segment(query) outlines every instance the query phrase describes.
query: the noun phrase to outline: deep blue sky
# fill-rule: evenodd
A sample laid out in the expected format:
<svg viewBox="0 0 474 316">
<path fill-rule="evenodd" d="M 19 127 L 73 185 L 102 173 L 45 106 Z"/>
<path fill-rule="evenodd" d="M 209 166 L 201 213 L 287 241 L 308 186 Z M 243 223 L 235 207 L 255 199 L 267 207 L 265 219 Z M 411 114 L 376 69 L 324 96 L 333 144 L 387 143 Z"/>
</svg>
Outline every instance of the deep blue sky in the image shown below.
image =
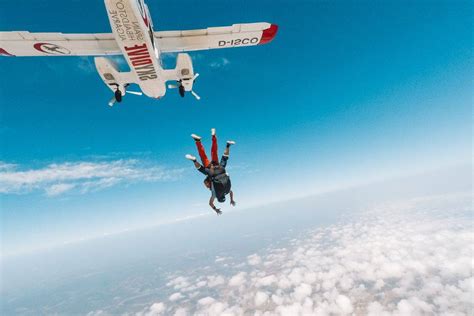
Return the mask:
<svg viewBox="0 0 474 316">
<path fill-rule="evenodd" d="M 274 42 L 263 46 L 191 53 L 196 71 L 202 74 L 194 88 L 202 97 L 200 103 L 189 96 L 182 100 L 173 89 L 160 101 L 128 95 L 122 104 L 113 108 L 106 106 L 111 94 L 95 71 L 91 57 L 0 58 L 0 67 L 3 78 L 0 89 L 1 111 L 1 162 L 14 165 L 9 171 L 44 170 L 52 164 L 88 162 L 92 163 L 136 159 L 134 166 L 145 170 L 152 165 L 176 171 L 177 175 L 160 181 L 128 181 L 87 192 L 73 189 L 55 196 L 48 196 L 42 183 L 1 195 L 3 247 L 7 253 L 113 232 L 192 214 L 211 212 L 207 205 L 208 195 L 201 183 L 201 177 L 183 156 L 196 151 L 189 134 L 201 133 L 209 148 L 209 129 L 216 126 L 222 145 L 229 137 L 237 140 L 229 164 L 239 208 L 355 183 L 421 171 L 470 161 L 472 112 L 472 4 L 467 1 L 368 2 L 268 1 L 253 2 L 205 1 L 198 6 L 186 1 L 147 1 L 156 30 L 204 28 L 242 22 L 272 22 L 281 26 Z M 33 32 L 95 33 L 111 31 L 102 1 L 53 1 L 45 2 L 31 1 L 0 1 L 0 30 L 27 30 Z M 173 65 L 172 57 L 166 56 L 166 65 Z"/>
</svg>

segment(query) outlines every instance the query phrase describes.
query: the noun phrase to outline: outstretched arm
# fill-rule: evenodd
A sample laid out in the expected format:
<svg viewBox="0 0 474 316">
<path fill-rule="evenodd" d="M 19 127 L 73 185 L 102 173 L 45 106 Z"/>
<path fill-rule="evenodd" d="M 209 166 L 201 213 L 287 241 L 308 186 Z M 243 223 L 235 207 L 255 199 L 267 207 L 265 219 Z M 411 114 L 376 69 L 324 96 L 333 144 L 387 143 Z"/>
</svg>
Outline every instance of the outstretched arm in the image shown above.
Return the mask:
<svg viewBox="0 0 474 316">
<path fill-rule="evenodd" d="M 233 206 L 237 205 L 236 204 L 235 200 L 234 199 L 234 195 L 232 190 L 230 190 L 230 204 Z"/>
<path fill-rule="evenodd" d="M 222 212 L 221 213 L 220 209 L 216 208 L 216 206 L 214 204 L 214 198 L 215 200 L 214 196 L 211 196 L 210 201 L 209 199 L 209 204 L 212 209 L 218 214 L 216 215 L 220 215 Z"/>
<path fill-rule="evenodd" d="M 228 141 L 226 147 L 226 148 L 220 162 L 221 166 L 225 168 L 227 163 L 228 158 L 229 160 L 230 150 L 230 146 L 236 143 L 233 141 Z"/>
<path fill-rule="evenodd" d="M 195 159 L 193 162 L 195 166 L 198 171 L 205 175 L 208 175 L 208 170 L 198 162 Z"/>
<path fill-rule="evenodd" d="M 227 146 L 222 157 L 221 158 L 220 165 L 225 168 L 227 164 L 227 160 L 229 159 L 230 146 L 228 144 Z"/>
<path fill-rule="evenodd" d="M 224 153 L 225 156 L 229 157 L 230 151 L 230 145 L 227 145 L 225 150 Z"/>
</svg>

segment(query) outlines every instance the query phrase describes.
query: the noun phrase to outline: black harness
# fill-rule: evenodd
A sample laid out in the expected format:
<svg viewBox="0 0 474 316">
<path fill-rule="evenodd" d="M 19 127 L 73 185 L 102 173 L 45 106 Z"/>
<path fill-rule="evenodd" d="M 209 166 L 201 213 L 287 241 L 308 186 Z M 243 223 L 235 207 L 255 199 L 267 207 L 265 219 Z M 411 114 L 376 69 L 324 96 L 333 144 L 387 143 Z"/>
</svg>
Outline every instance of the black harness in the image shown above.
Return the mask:
<svg viewBox="0 0 474 316">
<path fill-rule="evenodd" d="M 231 186 L 231 182 L 229 177 L 226 172 L 225 168 L 221 166 L 216 166 L 213 171 L 213 175 L 211 176 L 211 180 L 213 185 L 216 196 L 216 197 L 220 203 L 221 202 L 226 199 L 225 198 L 225 194 L 226 195 L 230 192 Z"/>
</svg>

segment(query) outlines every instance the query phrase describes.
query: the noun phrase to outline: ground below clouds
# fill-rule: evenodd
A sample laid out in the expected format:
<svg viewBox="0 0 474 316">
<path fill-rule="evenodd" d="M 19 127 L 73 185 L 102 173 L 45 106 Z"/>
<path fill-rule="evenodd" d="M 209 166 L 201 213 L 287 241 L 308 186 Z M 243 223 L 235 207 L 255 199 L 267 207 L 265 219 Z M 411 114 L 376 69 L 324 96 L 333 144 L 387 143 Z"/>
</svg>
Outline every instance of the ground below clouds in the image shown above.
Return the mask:
<svg viewBox="0 0 474 316">
<path fill-rule="evenodd" d="M 473 272 L 474 236 L 472 225 L 471 195 L 458 195 L 418 199 L 387 205 L 379 205 L 342 219 L 336 224 L 308 231 L 282 246 L 264 249 L 257 253 L 252 253 L 244 260 L 217 256 L 214 268 L 208 266 L 188 271 L 179 271 L 169 276 L 166 288 L 169 298 L 157 301 L 136 315 L 332 315 L 430 315 L 434 314 L 473 315 L 472 297 L 474 284 Z"/>
</svg>

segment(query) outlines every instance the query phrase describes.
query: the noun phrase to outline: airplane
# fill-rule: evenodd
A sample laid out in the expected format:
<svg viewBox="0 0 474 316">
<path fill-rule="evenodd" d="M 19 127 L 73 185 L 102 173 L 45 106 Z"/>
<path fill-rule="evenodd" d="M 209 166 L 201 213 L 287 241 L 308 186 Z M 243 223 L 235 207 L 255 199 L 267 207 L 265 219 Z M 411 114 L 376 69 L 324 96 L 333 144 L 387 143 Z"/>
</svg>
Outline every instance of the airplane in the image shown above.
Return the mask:
<svg viewBox="0 0 474 316">
<path fill-rule="evenodd" d="M 87 34 L 35 33 L 20 31 L 0 32 L 0 56 L 98 56 L 123 55 L 130 67 L 130 72 L 121 72 L 116 62 L 107 57 L 94 57 L 95 66 L 101 78 L 114 94 L 109 103 L 110 107 L 121 100 L 126 93 L 139 95 L 144 94 L 149 97 L 159 99 L 165 95 L 167 88 L 177 88 L 182 97 L 189 91 L 197 100 L 201 99 L 193 90 L 194 83 L 199 74 L 194 72 L 192 60 L 187 52 L 192 51 L 262 45 L 271 42 L 278 31 L 278 25 L 264 22 L 237 24 L 221 27 L 211 27 L 204 29 L 168 31 L 154 31 L 153 24 L 148 7 L 143 0 L 104 0 L 112 33 Z M 162 53 L 177 53 L 175 69 L 164 69 L 161 60 Z M 142 92 L 126 90 L 131 83 L 138 85 Z M 169 81 L 175 81 L 175 84 L 165 85 Z"/>
</svg>

